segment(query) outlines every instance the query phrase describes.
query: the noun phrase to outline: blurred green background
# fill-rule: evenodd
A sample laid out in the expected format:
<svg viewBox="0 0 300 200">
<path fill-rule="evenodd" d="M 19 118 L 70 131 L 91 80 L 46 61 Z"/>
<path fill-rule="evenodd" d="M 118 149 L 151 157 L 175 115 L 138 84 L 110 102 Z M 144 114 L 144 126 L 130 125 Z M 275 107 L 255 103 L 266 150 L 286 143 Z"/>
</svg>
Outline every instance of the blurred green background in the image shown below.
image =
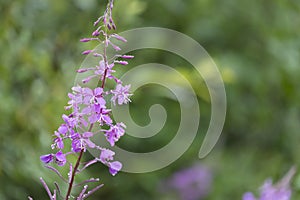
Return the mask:
<svg viewBox="0 0 300 200">
<path fill-rule="evenodd" d="M 300 1 L 295 0 L 158 0 L 115 0 L 114 16 L 119 31 L 146 26 L 153 26 L 169 28 L 182 32 L 198 41 L 214 59 L 222 74 L 225 84 L 228 102 L 226 123 L 221 137 L 216 147 L 207 158 L 198 161 L 197 154 L 210 119 L 210 103 L 204 83 L 192 83 L 195 88 L 202 88 L 198 95 L 201 111 L 201 126 L 196 140 L 186 153 L 178 160 L 166 168 L 146 174 L 131 174 L 121 173 L 113 178 L 108 174 L 107 169 L 99 164 L 86 171 L 84 176 L 100 177 L 105 186 L 94 195 L 93 199 L 108 199 L 112 200 L 125 199 L 176 199 L 176 195 L 162 193 L 159 185 L 177 171 L 199 162 L 211 169 L 213 176 L 210 192 L 204 199 L 211 200 L 240 199 L 245 191 L 256 191 L 267 177 L 272 177 L 277 181 L 293 165 L 299 165 L 300 119 L 300 94 L 299 90 L 300 68 Z M 106 0 L 70 0 L 66 1 L 52 0 L 0 0 L 0 160 L 0 200 L 26 199 L 29 194 L 36 199 L 46 199 L 46 193 L 38 180 L 41 175 L 49 184 L 57 177 L 43 167 L 39 160 L 39 155 L 49 153 L 52 133 L 62 122 L 61 118 L 70 88 L 76 75 L 75 71 L 84 59 L 80 54 L 88 45 L 79 43 L 79 39 L 88 36 L 93 29 L 92 22 L 103 12 Z M 173 113 L 179 110 L 176 101 L 163 95 L 165 91 L 150 85 L 137 91 L 133 97 L 132 116 L 140 124 L 147 124 L 149 119 L 147 115 L 149 106 L 157 101 L 164 102 L 170 116 L 163 131 L 171 133 L 177 130 L 178 119 Z M 157 62 L 170 65 L 185 74 L 192 81 L 195 75 L 187 63 L 165 52 L 149 50 L 143 52 L 133 52 L 136 57 L 127 68 L 149 62 Z M 161 134 L 154 139 L 128 142 L 141 151 L 166 144 L 173 134 Z M 293 199 L 300 199 L 300 173 L 297 173 L 292 182 L 293 192 Z M 126 137 L 121 144 L 126 147 Z"/>
</svg>

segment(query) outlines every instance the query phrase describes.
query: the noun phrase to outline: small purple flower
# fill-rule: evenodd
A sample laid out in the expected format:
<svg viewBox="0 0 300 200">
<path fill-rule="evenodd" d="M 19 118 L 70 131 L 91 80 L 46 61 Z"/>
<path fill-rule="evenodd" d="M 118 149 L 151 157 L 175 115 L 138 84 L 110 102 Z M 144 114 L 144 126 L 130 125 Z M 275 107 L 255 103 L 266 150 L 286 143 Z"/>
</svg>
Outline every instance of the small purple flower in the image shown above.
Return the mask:
<svg viewBox="0 0 300 200">
<path fill-rule="evenodd" d="M 68 116 L 64 114 L 63 113 L 62 118 L 69 127 L 74 128 L 76 127 L 77 123 L 75 119 L 76 118 L 71 117 L 73 116 L 71 115 Z"/>
<path fill-rule="evenodd" d="M 109 115 L 110 110 L 102 108 L 104 109 L 101 110 L 101 114 L 100 112 L 98 121 L 99 122 L 101 126 L 105 124 L 110 125 L 111 125 L 112 121 L 112 120 Z"/>
<path fill-rule="evenodd" d="M 66 124 L 62 124 L 58 129 L 58 132 L 63 135 L 64 135 L 68 132 L 68 128 Z"/>
<path fill-rule="evenodd" d="M 117 85 L 115 90 L 111 90 L 111 92 L 113 95 L 111 99 L 111 100 L 114 104 L 115 105 L 116 105 L 116 101 L 117 101 L 119 105 L 126 104 L 131 101 L 130 100 L 129 97 L 133 95 L 129 93 L 130 85 L 123 86 L 120 84 Z"/>
<path fill-rule="evenodd" d="M 109 167 L 109 171 L 111 175 L 115 176 L 121 169 L 122 168 L 122 164 L 118 161 L 115 161 L 111 162 L 114 158 L 115 152 L 112 151 L 108 149 L 103 148 L 101 151 L 99 159 L 96 159 Z"/>
<path fill-rule="evenodd" d="M 57 136 L 54 140 L 54 145 L 56 145 L 58 149 L 63 149 L 64 148 L 63 137 L 62 139 L 59 133 L 55 131 L 55 135 Z"/>
<path fill-rule="evenodd" d="M 71 144 L 71 150 L 76 153 L 80 152 L 81 151 L 83 147 L 82 143 L 80 139 L 80 134 L 78 133 L 74 133 L 70 136 L 72 141 Z"/>
<path fill-rule="evenodd" d="M 86 132 L 82 134 L 82 141 L 84 145 L 84 148 L 88 147 L 90 148 L 94 148 L 97 146 L 90 140 L 91 136 L 92 138 L 94 134 L 91 132 Z"/>
<path fill-rule="evenodd" d="M 40 157 L 40 160 L 46 164 L 47 164 L 53 161 L 54 160 L 57 165 L 61 166 L 65 165 L 66 161 L 66 157 L 65 154 L 64 154 L 60 151 L 58 151 L 55 155 L 51 154 L 44 155 Z"/>
<path fill-rule="evenodd" d="M 81 151 L 83 147 L 82 148 L 82 144 L 80 140 L 81 139 L 76 139 L 72 140 L 72 142 L 71 147 L 72 145 L 71 150 L 76 153 L 77 153 Z"/>
<path fill-rule="evenodd" d="M 250 192 L 248 192 L 243 195 L 243 200 L 256 200 L 255 196 Z"/>
<path fill-rule="evenodd" d="M 188 200 L 203 199 L 207 196 L 210 190 L 211 185 L 212 181 L 212 174 L 210 170 L 206 167 L 201 164 L 197 164 L 191 167 L 177 172 L 163 184 L 162 189 L 164 189 L 164 192 L 177 192 L 180 197 L 180 199 L 184 200 Z"/>
<path fill-rule="evenodd" d="M 125 131 L 124 128 L 126 128 L 125 124 L 123 123 L 118 123 L 115 125 L 111 126 L 109 130 L 107 130 L 105 134 L 107 141 L 111 144 L 109 145 L 114 146 L 116 141 L 117 142 L 120 138 L 120 137 L 124 135 Z"/>
<path fill-rule="evenodd" d="M 114 176 L 120 171 L 122 167 L 122 163 L 119 162 L 119 161 L 116 161 L 109 163 L 109 170 L 110 174 Z"/>
<path fill-rule="evenodd" d="M 47 164 L 53 161 L 53 154 L 48 154 L 40 156 L 40 160 L 44 163 Z"/>
<path fill-rule="evenodd" d="M 87 105 L 92 104 L 98 104 L 104 106 L 105 106 L 106 103 L 102 96 L 103 92 L 103 89 L 99 87 L 98 87 L 93 90 L 89 88 L 83 88 L 84 92 L 83 90 L 84 98 L 83 103 Z"/>
<path fill-rule="evenodd" d="M 66 157 L 65 154 L 64 154 L 60 151 L 56 153 L 55 156 L 55 161 L 57 164 L 57 165 L 61 166 L 65 165 L 66 161 Z"/>
<path fill-rule="evenodd" d="M 113 160 L 113 157 L 115 154 L 116 153 L 108 149 L 102 149 L 101 152 L 100 157 L 100 161 L 105 164 L 110 161 Z"/>
<path fill-rule="evenodd" d="M 112 73 L 115 72 L 112 68 L 114 67 L 114 63 L 108 64 L 108 62 L 105 66 L 105 62 L 102 60 L 100 60 L 98 66 L 97 64 L 94 70 L 94 74 L 98 76 L 100 75 L 102 80 L 104 75 L 105 69 L 106 71 L 106 78 L 112 79 L 113 78 Z M 96 56 L 101 54 L 94 54 Z"/>
</svg>

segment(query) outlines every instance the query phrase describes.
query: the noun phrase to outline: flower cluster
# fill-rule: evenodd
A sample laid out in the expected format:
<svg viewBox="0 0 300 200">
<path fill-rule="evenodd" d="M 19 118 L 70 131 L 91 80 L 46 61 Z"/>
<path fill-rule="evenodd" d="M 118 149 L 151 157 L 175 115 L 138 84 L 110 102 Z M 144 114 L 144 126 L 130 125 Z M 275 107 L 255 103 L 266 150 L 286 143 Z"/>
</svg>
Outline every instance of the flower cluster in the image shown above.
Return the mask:
<svg viewBox="0 0 300 200">
<path fill-rule="evenodd" d="M 122 49 L 110 40 L 114 38 L 126 43 L 126 39 L 115 33 L 110 33 L 112 29 L 116 30 L 116 26 L 112 18 L 113 0 L 109 0 L 104 15 L 98 18 L 94 25 L 96 28 L 93 32 L 91 38 L 84 38 L 79 41 L 83 42 L 98 41 L 103 46 L 103 52 L 96 52 L 96 50 L 87 50 L 81 53 L 84 55 L 91 54 L 99 59 L 98 65 L 87 68 L 78 69 L 76 73 L 84 73 L 89 71 L 89 76 L 82 78 L 82 83 L 72 87 L 72 92 L 68 94 L 69 99 L 68 104 L 65 108 L 70 114 L 62 114 L 63 122 L 54 134 L 53 144 L 51 146 L 54 151 L 56 148 L 56 153 L 47 154 L 40 157 L 41 161 L 50 169 L 57 173 L 62 179 L 63 177 L 57 169 L 49 164 L 53 163 L 59 166 L 69 165 L 70 170 L 68 174 L 68 191 L 65 198 L 67 200 L 71 197 L 71 192 L 73 185 L 75 175 L 94 163 L 100 162 L 109 167 L 110 174 L 115 175 L 121 170 L 122 164 L 118 161 L 114 161 L 115 154 L 112 150 L 101 147 L 95 144 L 92 139 L 95 134 L 104 134 L 107 141 L 112 147 L 125 133 L 125 124 L 121 122 L 114 122 L 111 116 L 111 111 L 107 105 L 106 99 L 110 99 L 111 103 L 120 105 L 130 103 L 130 85 L 123 85 L 122 81 L 114 75 L 115 69 L 115 65 L 128 65 L 127 59 L 133 59 L 132 55 L 121 55 L 115 54 L 112 58 L 108 58 L 107 52 L 107 48 L 112 47 L 116 52 Z M 99 157 L 82 164 L 81 159 L 83 154 L 89 148 L 99 150 Z M 77 198 L 78 200 L 87 198 L 93 192 L 100 188 L 101 185 L 86 193 L 87 185 L 85 185 Z M 107 79 L 115 80 L 116 86 L 114 90 L 106 89 L 105 84 Z M 50 199 L 56 199 L 56 193 L 60 192 L 58 187 L 52 194 L 43 180 L 41 180 L 48 193 Z M 92 79 L 98 79 L 100 87 L 92 88 L 85 86 Z M 77 161 L 74 165 L 67 160 L 67 156 L 71 154 L 77 155 Z M 99 181 L 97 179 L 88 179 L 86 183 Z M 97 127 L 97 131 L 93 130 Z"/>
<path fill-rule="evenodd" d="M 253 193 L 249 192 L 245 193 L 243 196 L 243 200 L 290 200 L 291 198 L 292 192 L 290 188 L 290 181 L 295 173 L 295 168 L 292 168 L 285 176 L 282 180 L 275 185 L 272 184 L 272 180 L 270 179 L 266 180 L 262 187 L 260 189 L 260 197 L 258 198 L 255 197 Z"/>
<path fill-rule="evenodd" d="M 168 180 L 164 181 L 160 189 L 162 192 L 167 194 L 174 193 L 179 199 L 186 200 L 204 199 L 208 195 L 211 188 L 212 180 L 213 178 L 211 170 L 207 167 L 199 163 L 197 163 L 191 167 L 175 172 Z"/>
</svg>

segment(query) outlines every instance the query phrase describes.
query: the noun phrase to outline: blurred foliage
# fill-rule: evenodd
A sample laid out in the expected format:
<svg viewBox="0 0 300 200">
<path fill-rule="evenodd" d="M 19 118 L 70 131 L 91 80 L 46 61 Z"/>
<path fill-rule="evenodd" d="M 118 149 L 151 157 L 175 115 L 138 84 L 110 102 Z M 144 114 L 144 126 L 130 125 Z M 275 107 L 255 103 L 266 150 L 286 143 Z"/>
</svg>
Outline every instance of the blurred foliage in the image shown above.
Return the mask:
<svg viewBox="0 0 300 200">
<path fill-rule="evenodd" d="M 150 0 L 116 0 L 114 14 L 119 31 L 146 26 L 166 27 L 185 33 L 199 42 L 215 60 L 225 80 L 228 104 L 226 124 L 218 145 L 209 156 L 201 161 L 215 172 L 211 192 L 207 199 L 215 200 L 240 199 L 245 191 L 256 191 L 266 177 L 280 178 L 292 165 L 299 165 L 298 146 L 300 139 L 300 95 L 299 91 L 300 69 L 300 2 L 296 0 L 239 0 Z M 49 0 L 1 0 L 0 5 L 0 61 L 0 199 L 26 199 L 27 195 L 31 195 L 37 199 L 45 199 L 46 194 L 39 182 L 40 175 L 49 183 L 54 179 L 53 174 L 43 167 L 39 160 L 39 155 L 48 152 L 52 133 L 60 124 L 64 106 L 67 100 L 66 95 L 73 83 L 75 72 L 84 58 L 79 53 L 90 46 L 78 42 L 81 37 L 86 37 L 92 30 L 92 22 L 102 12 L 106 2 L 93 0 L 71 0 L 67 1 Z M 132 65 L 150 62 L 157 62 L 173 66 L 187 76 L 195 88 L 205 88 L 198 94 L 201 108 L 201 125 L 198 136 L 193 145 L 180 159 L 168 167 L 159 171 L 145 174 L 131 174 L 121 173 L 112 179 L 105 167 L 98 165 L 91 168 L 90 173 L 95 177 L 100 177 L 106 186 L 94 195 L 94 199 L 163 199 L 158 187 L 161 180 L 168 177 L 177 170 L 190 166 L 197 158 L 197 152 L 209 121 L 210 105 L 204 83 L 193 82 L 194 73 L 185 61 L 173 58 L 171 54 L 155 51 L 151 53 L 136 52 L 136 58 Z M 149 86 L 137 91 L 133 98 L 132 113 L 134 119 L 141 124 L 147 124 L 149 120 L 147 114 L 149 106 L 157 101 L 165 103 L 169 116 L 165 131 L 174 132 L 179 119 L 172 112 L 178 112 L 178 104 L 171 98 L 159 97 L 159 90 Z M 136 149 L 143 147 L 151 150 L 154 144 L 165 145 L 173 135 L 161 136 L 147 141 L 127 141 L 136 145 Z M 293 199 L 300 198 L 300 172 L 293 183 L 294 192 Z M 127 138 L 121 145 L 126 146 Z"/>
</svg>

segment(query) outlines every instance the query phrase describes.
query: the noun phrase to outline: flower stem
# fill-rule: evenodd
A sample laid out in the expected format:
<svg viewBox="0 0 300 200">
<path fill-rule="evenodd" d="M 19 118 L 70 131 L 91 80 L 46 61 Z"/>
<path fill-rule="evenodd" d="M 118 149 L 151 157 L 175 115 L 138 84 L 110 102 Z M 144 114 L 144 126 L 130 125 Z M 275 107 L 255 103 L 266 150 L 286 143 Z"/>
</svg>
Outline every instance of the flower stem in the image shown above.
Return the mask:
<svg viewBox="0 0 300 200">
<path fill-rule="evenodd" d="M 79 156 L 77 160 L 74 168 L 72 174 L 68 189 L 68 191 L 66 195 L 65 200 L 68 200 L 70 196 L 74 181 L 75 175 L 76 172 L 79 166 L 80 162 L 81 159 L 84 151 L 84 150 L 83 148 L 80 152 Z"/>
<path fill-rule="evenodd" d="M 66 195 L 65 200 L 68 200 L 70 196 L 74 181 L 76 172 L 79 166 L 80 162 L 81 159 L 84 151 L 84 150 L 83 148 L 80 152 L 79 156 L 77 160 L 71 176 L 71 179 L 69 183 L 68 190 Z M 94 124 L 91 124 L 88 130 L 89 131 L 91 131 L 93 127 Z"/>
<path fill-rule="evenodd" d="M 69 199 L 73 185 L 75 177 L 76 172 L 79 166 L 84 150 L 83 148 L 80 152 L 79 156 L 77 160 L 74 168 L 72 174 L 71 179 L 69 184 L 67 193 L 65 199 L 65 200 L 69 200 Z M 101 85 L 102 90 L 103 89 L 105 85 L 105 82 L 108 68 L 107 59 L 106 50 L 107 38 L 107 34 L 105 37 L 104 51 L 103 54 L 104 54 L 103 57 L 105 65 L 105 68 L 103 77 Z M 91 131 L 93 127 L 93 124 L 91 124 L 88 131 Z"/>
<path fill-rule="evenodd" d="M 103 58 L 105 66 L 105 68 L 102 81 L 101 88 L 104 89 L 106 77 L 107 76 L 107 72 L 109 65 L 108 67 L 107 60 L 106 50 L 107 46 L 106 47 L 107 43 L 107 31 L 105 31 L 105 40 L 103 52 Z"/>
</svg>

